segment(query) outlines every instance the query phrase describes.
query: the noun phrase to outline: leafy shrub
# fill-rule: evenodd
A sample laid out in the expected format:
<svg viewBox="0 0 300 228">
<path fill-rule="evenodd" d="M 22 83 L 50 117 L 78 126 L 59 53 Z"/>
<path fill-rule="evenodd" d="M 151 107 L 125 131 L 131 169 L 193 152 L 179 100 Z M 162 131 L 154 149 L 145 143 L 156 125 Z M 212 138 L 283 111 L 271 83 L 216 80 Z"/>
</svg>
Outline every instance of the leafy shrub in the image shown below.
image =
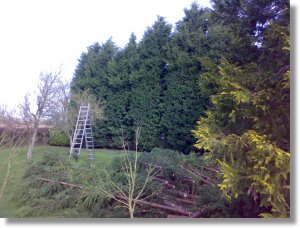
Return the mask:
<svg viewBox="0 0 300 228">
<path fill-rule="evenodd" d="M 58 129 L 55 128 L 50 130 L 49 143 L 50 145 L 57 146 L 69 146 L 69 138 L 67 134 L 66 134 L 62 131 Z"/>
</svg>

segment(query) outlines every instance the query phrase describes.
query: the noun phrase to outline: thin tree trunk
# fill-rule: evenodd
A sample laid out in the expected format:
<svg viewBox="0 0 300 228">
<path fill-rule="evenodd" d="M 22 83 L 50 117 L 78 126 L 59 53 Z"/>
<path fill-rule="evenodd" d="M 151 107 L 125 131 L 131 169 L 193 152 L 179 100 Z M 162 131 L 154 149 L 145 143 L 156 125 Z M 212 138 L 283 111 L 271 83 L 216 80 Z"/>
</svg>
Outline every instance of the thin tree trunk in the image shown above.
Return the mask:
<svg viewBox="0 0 300 228">
<path fill-rule="evenodd" d="M 70 146 L 71 148 L 73 140 L 72 135 L 68 134 Z"/>
<path fill-rule="evenodd" d="M 3 182 L 2 188 L 0 194 L 0 201 L 4 193 L 5 188 L 8 182 L 9 177 L 11 168 L 11 154 L 8 160 L 8 163 L 6 173 L 5 178 Z"/>
<path fill-rule="evenodd" d="M 34 124 L 33 134 L 32 135 L 29 147 L 27 154 L 27 160 L 32 160 L 32 152 L 35 144 L 38 128 L 39 124 L 37 120 Z"/>
<path fill-rule="evenodd" d="M 130 218 L 134 218 L 134 210 L 133 209 L 129 209 Z"/>
</svg>

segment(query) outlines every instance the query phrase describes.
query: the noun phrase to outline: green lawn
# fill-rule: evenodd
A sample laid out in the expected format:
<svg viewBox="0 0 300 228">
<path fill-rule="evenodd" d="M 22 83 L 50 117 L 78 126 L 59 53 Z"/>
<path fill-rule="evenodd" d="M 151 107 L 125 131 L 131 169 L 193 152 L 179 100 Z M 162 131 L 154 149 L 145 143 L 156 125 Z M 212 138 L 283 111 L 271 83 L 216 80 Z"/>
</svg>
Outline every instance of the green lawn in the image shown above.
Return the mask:
<svg viewBox="0 0 300 228">
<path fill-rule="evenodd" d="M 20 181 L 22 176 L 26 169 L 29 164 L 26 160 L 26 156 L 27 148 L 17 148 L 17 155 L 12 159 L 10 173 L 8 181 L 3 195 L 0 201 L 0 216 L 5 218 L 14 217 L 14 214 L 17 209 L 15 203 L 11 199 L 17 186 Z M 120 151 L 104 149 L 96 149 L 95 152 L 95 161 L 104 165 L 110 163 L 114 157 L 121 155 Z M 33 151 L 33 161 L 37 161 L 41 159 L 44 153 L 50 151 L 59 151 L 67 157 L 69 152 L 69 147 L 40 146 L 36 146 Z M 2 188 L 3 184 L 7 171 L 8 160 L 10 152 L 10 149 L 0 149 L 0 193 Z M 79 162 L 87 162 L 87 154 L 85 150 L 83 150 L 79 158 Z"/>
</svg>

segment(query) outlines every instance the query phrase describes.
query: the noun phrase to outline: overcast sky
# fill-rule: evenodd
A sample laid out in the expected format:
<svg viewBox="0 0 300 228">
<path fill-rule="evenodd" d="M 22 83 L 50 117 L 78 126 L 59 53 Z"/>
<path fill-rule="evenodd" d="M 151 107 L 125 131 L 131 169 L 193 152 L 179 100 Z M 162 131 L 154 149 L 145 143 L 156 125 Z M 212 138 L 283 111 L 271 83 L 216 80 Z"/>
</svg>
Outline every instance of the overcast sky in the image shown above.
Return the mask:
<svg viewBox="0 0 300 228">
<path fill-rule="evenodd" d="M 194 0 L 0 0 L 0 105 L 6 105 L 13 107 L 22 101 L 25 94 L 35 89 L 37 79 L 40 72 L 56 71 L 62 64 L 62 73 L 64 78 L 71 79 L 81 53 L 89 46 L 96 42 L 103 43 L 111 37 L 118 47 L 122 47 L 128 42 L 131 32 L 136 34 L 138 41 L 142 38 L 144 31 L 156 21 L 158 15 L 165 17 L 167 21 L 173 25 L 184 16 L 183 8 L 189 8 Z M 198 5 L 209 6 L 209 0 L 197 0 Z"/>
</svg>

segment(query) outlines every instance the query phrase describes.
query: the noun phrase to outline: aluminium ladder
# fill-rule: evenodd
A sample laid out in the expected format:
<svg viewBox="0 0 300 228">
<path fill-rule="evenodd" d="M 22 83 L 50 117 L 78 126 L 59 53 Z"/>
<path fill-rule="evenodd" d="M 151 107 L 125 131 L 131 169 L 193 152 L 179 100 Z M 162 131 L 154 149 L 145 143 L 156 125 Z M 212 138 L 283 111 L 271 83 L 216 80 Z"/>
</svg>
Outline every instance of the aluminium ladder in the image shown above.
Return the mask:
<svg viewBox="0 0 300 228">
<path fill-rule="evenodd" d="M 88 154 L 88 160 L 94 160 L 94 145 L 92 131 L 91 117 L 90 108 L 90 104 L 86 105 L 88 106 L 80 106 L 80 108 L 79 112 L 75 129 L 69 156 L 79 157 L 83 142 L 85 139 L 85 144 Z"/>
</svg>

